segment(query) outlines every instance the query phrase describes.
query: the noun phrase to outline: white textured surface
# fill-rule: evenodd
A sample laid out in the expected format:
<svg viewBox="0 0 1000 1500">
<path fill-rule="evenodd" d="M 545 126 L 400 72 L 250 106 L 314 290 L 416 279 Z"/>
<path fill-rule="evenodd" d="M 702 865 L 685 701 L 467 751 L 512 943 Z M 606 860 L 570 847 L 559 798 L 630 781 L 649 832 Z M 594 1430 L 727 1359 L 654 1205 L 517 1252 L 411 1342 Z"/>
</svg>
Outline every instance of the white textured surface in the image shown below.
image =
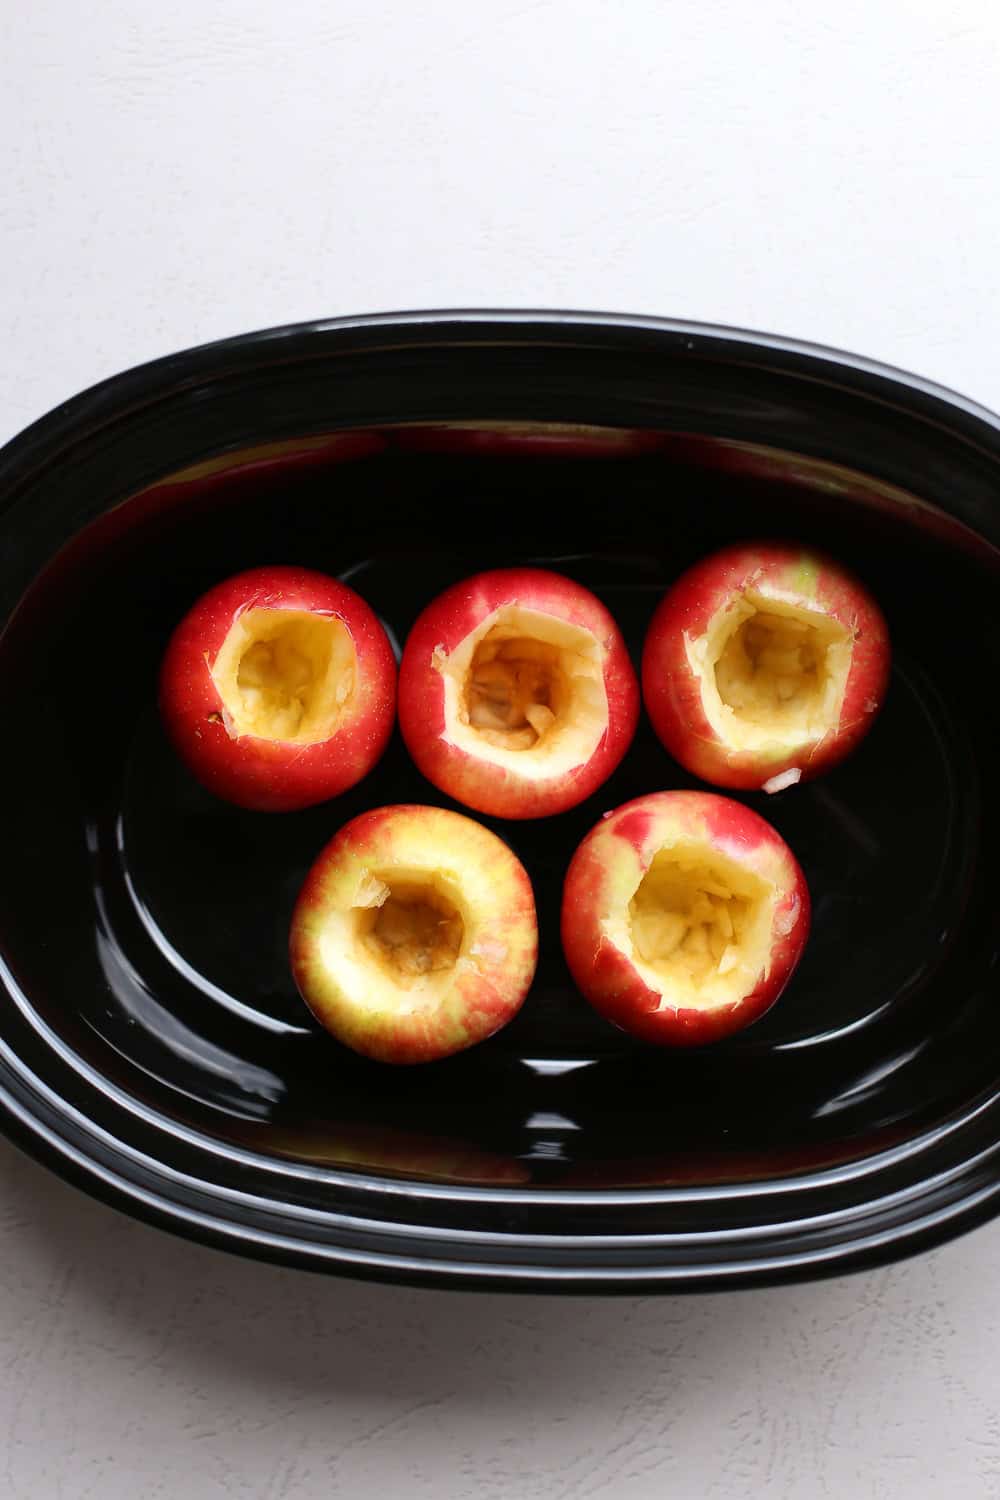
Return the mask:
<svg viewBox="0 0 1000 1500">
<path fill-rule="evenodd" d="M 423 305 L 559 305 L 659 312 L 743 324 L 839 344 L 913 368 L 1000 407 L 1000 195 L 997 162 L 1000 14 L 992 0 L 804 0 L 520 0 L 171 0 L 6 0 L 0 48 L 0 328 L 0 437 L 103 374 L 197 341 L 301 317 Z M 811 1287 L 691 1300 L 559 1301 L 456 1296 L 329 1282 L 239 1262 L 174 1241 L 91 1203 L 0 1147 L 0 1492 L 12 1499 L 325 1500 L 326 1496 L 650 1500 L 654 1497 L 922 1497 L 1000 1495 L 996 1354 L 1000 1333 L 1000 1226 L 893 1270 Z"/>
</svg>

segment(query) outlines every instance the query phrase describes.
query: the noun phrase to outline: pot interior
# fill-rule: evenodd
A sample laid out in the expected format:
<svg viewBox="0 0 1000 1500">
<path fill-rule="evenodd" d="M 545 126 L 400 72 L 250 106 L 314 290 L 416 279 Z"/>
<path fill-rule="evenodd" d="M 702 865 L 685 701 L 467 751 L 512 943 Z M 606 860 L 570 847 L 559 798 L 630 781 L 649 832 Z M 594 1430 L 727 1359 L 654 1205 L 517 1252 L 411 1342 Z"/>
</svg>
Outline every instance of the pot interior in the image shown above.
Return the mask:
<svg viewBox="0 0 1000 1500">
<path fill-rule="evenodd" d="M 989 548 L 941 514 L 863 470 L 779 445 L 694 434 L 615 433 L 531 424 L 442 432 L 411 425 L 239 445 L 142 488 L 82 527 L 37 576 L 0 644 L 7 851 L 16 875 L 0 916 L 0 948 L 37 1023 L 72 1064 L 97 1074 L 144 1115 L 268 1158 L 424 1182 L 603 1188 L 765 1180 L 868 1156 L 965 1111 L 997 1083 L 1000 1029 L 996 974 L 998 861 L 996 568 Z M 774 823 L 803 863 L 815 903 L 811 940 L 796 976 L 775 1009 L 741 1036 L 702 1051 L 655 1051 L 636 1044 L 593 1014 L 571 985 L 557 935 L 561 879 L 574 848 L 602 812 L 644 792 L 698 784 L 670 760 L 643 719 L 632 751 L 610 781 L 577 810 L 539 823 L 487 822 L 513 846 L 536 884 L 542 952 L 536 983 L 517 1021 L 476 1050 L 419 1070 L 384 1069 L 354 1056 L 319 1030 L 296 995 L 285 954 L 290 909 L 309 864 L 334 830 L 362 809 L 391 802 L 449 803 L 412 768 L 397 734 L 377 771 L 344 798 L 297 814 L 254 815 L 214 800 L 192 780 L 168 748 L 155 709 L 156 672 L 171 628 L 200 593 L 222 577 L 259 563 L 298 563 L 337 575 L 360 591 L 401 644 L 418 611 L 446 585 L 482 568 L 529 563 L 564 571 L 597 592 L 621 624 L 636 663 L 655 602 L 686 565 L 726 541 L 784 535 L 831 550 L 865 579 L 888 614 L 896 654 L 888 703 L 868 739 L 848 762 L 814 784 L 744 799 Z"/>
</svg>

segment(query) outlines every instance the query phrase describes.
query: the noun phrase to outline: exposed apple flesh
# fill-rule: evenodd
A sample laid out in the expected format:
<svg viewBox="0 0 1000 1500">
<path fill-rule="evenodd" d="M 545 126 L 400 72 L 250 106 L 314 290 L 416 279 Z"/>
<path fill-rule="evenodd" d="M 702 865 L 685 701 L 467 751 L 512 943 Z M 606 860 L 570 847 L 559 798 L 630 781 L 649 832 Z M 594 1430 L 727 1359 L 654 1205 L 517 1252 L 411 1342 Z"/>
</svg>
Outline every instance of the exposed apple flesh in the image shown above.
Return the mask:
<svg viewBox="0 0 1000 1500">
<path fill-rule="evenodd" d="M 700 561 L 681 576 L 661 600 L 647 632 L 642 669 L 643 695 L 654 729 L 669 752 L 690 771 L 719 786 L 778 790 L 821 773 L 849 754 L 869 730 L 886 694 L 890 656 L 887 624 L 872 596 L 857 578 L 829 556 L 789 544 L 761 543 L 735 545 Z"/>
<path fill-rule="evenodd" d="M 629 905 L 627 926 L 617 934 L 624 946 L 630 946 L 635 967 L 649 987 L 693 1007 L 736 1003 L 766 965 L 773 916 L 774 888 L 752 872 L 740 867 L 720 851 L 683 843 L 658 851 Z"/>
<path fill-rule="evenodd" d="M 353 691 L 358 661 L 349 632 L 338 618 L 294 610 L 255 607 L 236 618 L 210 670 L 235 733 L 298 744 L 313 744 L 330 738 Z"/>
<path fill-rule="evenodd" d="M 643 796 L 606 815 L 583 841 L 572 859 L 563 889 L 562 938 L 567 961 L 580 991 L 609 1020 L 640 1038 L 662 1044 L 687 1045 L 715 1040 L 748 1025 L 775 1002 L 797 964 L 808 933 L 810 902 L 804 876 L 788 846 L 764 819 L 738 802 L 709 793 L 677 791 Z"/>
<path fill-rule="evenodd" d="M 820 740 L 838 726 L 851 657 L 851 633 L 839 622 L 823 614 L 746 591 L 716 615 L 703 638 L 688 643 L 688 659 L 700 685 L 707 718 L 720 739 L 739 750 L 766 748 Z"/>
<path fill-rule="evenodd" d="M 293 973 L 301 995 L 323 1025 L 353 1050 L 385 1062 L 411 1063 L 438 1059 L 483 1040 L 507 1023 L 519 1009 L 532 980 L 537 953 L 537 925 L 530 881 L 516 856 L 495 834 L 460 814 L 436 807 L 396 806 L 363 813 L 341 829 L 317 859 L 303 887 L 291 923 L 290 950 Z"/>
<path fill-rule="evenodd" d="M 637 685 L 621 635 L 609 613 L 590 592 L 566 577 L 536 569 L 513 569 L 481 574 L 447 590 L 421 614 L 406 642 L 400 676 L 400 727 L 416 766 L 439 788 L 477 810 L 508 818 L 539 817 L 573 806 L 596 788 L 618 764 L 634 733 L 638 706 Z"/>
<path fill-rule="evenodd" d="M 380 903 L 362 910 L 358 928 L 370 953 L 392 981 L 404 988 L 421 976 L 449 973 L 453 971 L 461 949 L 465 926 L 458 904 L 431 878 L 425 882 L 379 880 L 374 899 Z"/>
<path fill-rule="evenodd" d="M 511 605 L 494 611 L 449 654 L 440 653 L 435 662 L 445 682 L 445 711 L 448 740 L 478 756 L 528 778 L 557 776 L 591 759 L 607 727 L 607 697 L 604 687 L 600 641 L 589 631 L 540 612 Z"/>
</svg>

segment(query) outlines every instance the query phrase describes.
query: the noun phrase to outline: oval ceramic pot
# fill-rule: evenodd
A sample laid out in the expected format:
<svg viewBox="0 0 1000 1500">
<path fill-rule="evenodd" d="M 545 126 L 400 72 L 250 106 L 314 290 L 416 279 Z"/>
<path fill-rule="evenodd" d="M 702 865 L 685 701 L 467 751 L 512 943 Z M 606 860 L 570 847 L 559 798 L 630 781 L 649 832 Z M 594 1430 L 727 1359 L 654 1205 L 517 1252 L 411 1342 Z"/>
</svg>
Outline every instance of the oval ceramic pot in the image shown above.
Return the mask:
<svg viewBox="0 0 1000 1500">
<path fill-rule="evenodd" d="M 0 763 L 6 804 L 4 901 L 0 905 L 0 1104 L 9 1134 L 69 1179 L 131 1213 L 211 1244 L 310 1268 L 448 1285 L 634 1292 L 770 1282 L 875 1264 L 935 1243 L 994 1214 L 1000 1197 L 999 793 L 996 784 L 1000 423 L 960 397 L 860 358 L 724 328 L 588 314 L 444 313 L 323 322 L 247 335 L 125 372 L 59 407 L 0 453 Z M 515 1023 L 476 1050 L 420 1069 L 390 1070 L 352 1055 L 317 1028 L 296 996 L 285 953 L 289 917 L 305 871 L 334 830 L 364 808 L 391 802 L 449 803 L 413 769 L 397 736 L 375 773 L 337 801 L 286 816 L 254 814 L 212 799 L 173 757 L 155 714 L 156 672 L 172 627 L 199 594 L 228 573 L 270 562 L 304 565 L 347 579 L 376 609 L 397 645 L 424 604 L 454 580 L 489 567 L 533 564 L 567 572 L 598 594 L 621 624 L 635 661 L 660 595 L 691 561 L 733 539 L 789 535 L 834 552 L 868 582 L 890 620 L 895 664 L 886 707 L 863 747 L 826 777 L 771 798 L 746 794 L 795 849 L 813 892 L 812 940 L 790 987 L 764 1019 L 730 1041 L 681 1053 L 641 1047 L 593 1013 L 573 988 L 557 939 L 560 884 L 573 849 L 602 812 L 643 793 L 698 784 L 671 761 L 645 722 L 613 778 L 569 814 L 515 825 L 493 822 L 531 872 L 538 903 L 543 951 L 533 990 Z"/>
</svg>

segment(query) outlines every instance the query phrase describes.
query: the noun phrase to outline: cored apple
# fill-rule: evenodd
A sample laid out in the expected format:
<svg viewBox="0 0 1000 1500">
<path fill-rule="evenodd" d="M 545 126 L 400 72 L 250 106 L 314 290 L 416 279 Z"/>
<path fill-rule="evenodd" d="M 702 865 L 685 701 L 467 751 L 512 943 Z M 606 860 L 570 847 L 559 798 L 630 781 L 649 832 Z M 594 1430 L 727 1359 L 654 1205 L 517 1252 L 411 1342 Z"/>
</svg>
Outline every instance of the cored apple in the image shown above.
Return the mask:
<svg viewBox="0 0 1000 1500">
<path fill-rule="evenodd" d="M 653 727 L 670 754 L 690 771 L 716 786 L 775 790 L 822 773 L 847 755 L 869 730 L 885 696 L 890 664 L 889 632 L 880 608 L 860 580 L 829 556 L 786 543 L 735 545 L 702 560 L 683 574 L 660 602 L 648 630 L 642 664 L 643 695 Z"/>
<path fill-rule="evenodd" d="M 398 805 L 365 812 L 344 826 L 322 851 L 306 879 L 293 914 L 290 939 L 291 968 L 301 996 L 323 1026 L 354 1051 L 384 1062 L 417 1063 L 441 1058 L 485 1040 L 512 1019 L 521 1006 L 533 978 L 537 956 L 537 924 L 531 883 L 519 860 L 499 837 L 465 815 L 434 806 Z"/>
<path fill-rule="evenodd" d="M 634 735 L 638 712 L 638 685 L 621 633 L 605 606 L 581 584 L 556 573 L 530 567 L 481 573 L 449 588 L 424 610 L 409 633 L 400 667 L 400 726 L 410 754 L 421 772 L 439 789 L 477 811 L 512 819 L 541 817 L 575 806 L 602 784 L 619 763 Z"/>
<path fill-rule="evenodd" d="M 569 968 L 580 991 L 605 1018 L 642 1040 L 669 1045 L 698 1045 L 730 1035 L 755 1021 L 779 998 L 803 951 L 810 924 L 810 901 L 805 877 L 789 847 L 769 823 L 737 801 L 704 791 L 668 791 L 641 797 L 606 815 L 577 848 L 566 876 L 562 912 L 562 940 Z"/>
<path fill-rule="evenodd" d="M 160 680 L 161 717 L 175 748 L 197 779 L 217 796 L 251 810 L 280 811 L 302 808 L 338 795 L 361 780 L 378 761 L 392 732 L 397 668 L 387 635 L 369 606 L 353 589 L 320 573 L 296 567 L 275 566 L 252 569 L 220 583 L 201 598 L 177 626 L 163 661 Z"/>
</svg>

